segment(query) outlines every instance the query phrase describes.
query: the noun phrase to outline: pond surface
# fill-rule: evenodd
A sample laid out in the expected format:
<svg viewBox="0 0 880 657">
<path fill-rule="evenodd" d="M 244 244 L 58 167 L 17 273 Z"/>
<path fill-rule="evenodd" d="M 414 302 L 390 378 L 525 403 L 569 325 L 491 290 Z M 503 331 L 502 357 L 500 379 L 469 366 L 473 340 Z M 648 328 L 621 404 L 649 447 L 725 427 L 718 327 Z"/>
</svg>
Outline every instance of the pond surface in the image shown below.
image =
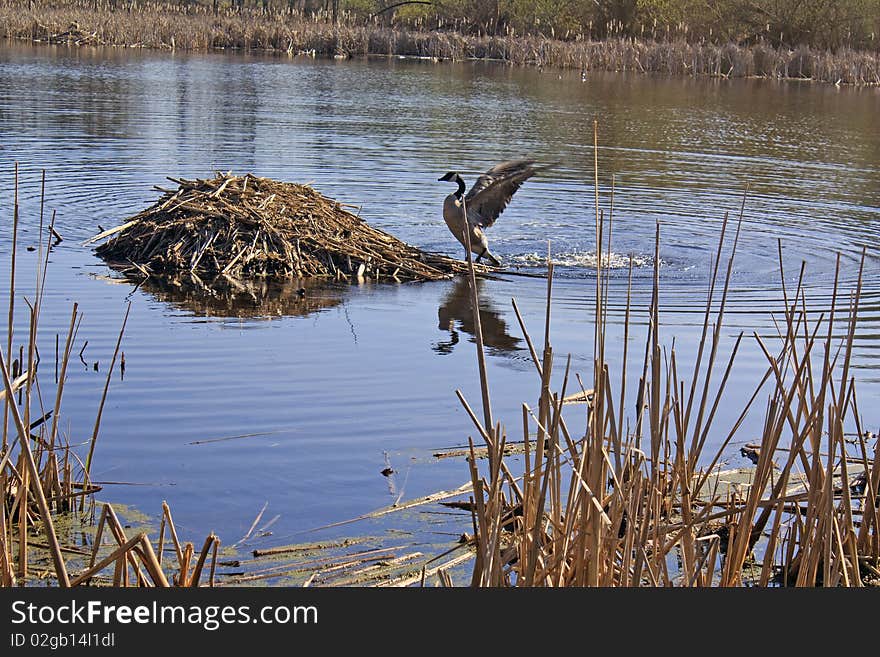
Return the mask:
<svg viewBox="0 0 880 657">
<path fill-rule="evenodd" d="M 867 251 L 854 369 L 866 426 L 876 431 L 880 396 L 880 274 L 876 250 L 880 225 L 880 90 L 752 80 L 702 80 L 557 73 L 482 62 L 442 63 L 397 60 L 339 61 L 219 54 L 197 55 L 5 45 L 0 48 L 0 253 L 8 282 L 14 163 L 18 162 L 21 211 L 16 289 L 16 345 L 25 334 L 24 297 L 32 296 L 37 262 L 41 177 L 45 169 L 45 216 L 65 239 L 52 250 L 40 328 L 42 396 L 53 399 L 55 334 L 65 335 L 74 301 L 83 313 L 64 396 L 63 431 L 74 445 L 89 438 L 124 312 L 132 304 L 123 343 L 125 376 L 114 374 L 101 424 L 92 477 L 105 485 L 100 497 L 156 514 L 167 499 L 181 533 L 198 543 L 212 529 L 229 545 L 245 534 L 266 503 L 262 524 L 278 516 L 269 530 L 246 545 L 270 546 L 308 539 L 308 530 L 468 481 L 468 468 L 461 459 L 436 459 L 433 452 L 477 436 L 454 392 L 458 390 L 479 410 L 480 394 L 467 284 L 463 281 L 394 285 L 313 286 L 305 303 L 286 302 L 283 290 L 262 306 L 196 298 L 178 291 L 119 281 L 83 242 L 103 228 L 116 226 L 157 199 L 167 177 L 204 178 L 225 170 L 311 184 L 323 194 L 358 207 L 367 222 L 425 250 L 464 255 L 439 217 L 442 200 L 453 188 L 436 180 L 448 170 L 460 171 L 468 183 L 499 160 L 528 156 L 559 164 L 523 185 L 488 236 L 493 250 L 516 273 L 480 283 L 493 413 L 521 440 L 521 403 L 533 404 L 540 387 L 510 301 L 515 298 L 535 343 L 543 343 L 545 279 L 521 274 L 543 274 L 547 249 L 555 263 L 551 337 L 558 360 L 556 386 L 568 356 L 585 382 L 592 380 L 595 231 L 593 121 L 598 119 L 601 208 L 608 214 L 614 187 L 608 349 L 612 371 L 619 373 L 630 254 L 634 263 L 629 359 L 635 381 L 641 371 L 657 224 L 660 232 L 662 342 L 675 345 L 679 362 L 692 363 L 702 325 L 708 280 L 725 214 L 736 220 L 746 197 L 719 358 L 723 365 L 739 332 L 746 333 L 707 453 L 720 445 L 767 366 L 752 333 L 773 339 L 782 305 L 778 256 L 781 244 L 787 286 L 794 286 L 803 260 L 809 308 L 828 311 L 839 256 L 842 308 L 855 283 L 863 247 Z M 737 439 L 741 443 L 760 435 L 762 403 L 749 415 Z M 745 465 L 733 444 L 729 463 Z M 0 302 L 9 304 L 6 281 Z"/>
</svg>

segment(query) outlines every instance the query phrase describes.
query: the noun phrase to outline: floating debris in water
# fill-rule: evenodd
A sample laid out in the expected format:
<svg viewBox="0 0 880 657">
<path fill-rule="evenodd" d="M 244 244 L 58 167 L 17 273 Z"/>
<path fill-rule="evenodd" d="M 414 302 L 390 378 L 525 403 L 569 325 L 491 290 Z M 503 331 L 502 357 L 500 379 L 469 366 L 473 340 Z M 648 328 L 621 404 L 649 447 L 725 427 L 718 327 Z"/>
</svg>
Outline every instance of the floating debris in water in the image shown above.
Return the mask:
<svg viewBox="0 0 880 657">
<path fill-rule="evenodd" d="M 348 280 L 360 279 L 402 281 L 445 279 L 468 270 L 466 263 L 440 254 L 425 252 L 371 226 L 336 201 L 325 197 L 308 185 L 282 182 L 249 174 L 238 176 L 222 173 L 210 180 L 189 180 L 168 178 L 180 186 L 175 190 L 165 190 L 162 198 L 124 223 L 92 237 L 86 244 L 108 239 L 95 252 L 117 270 L 144 277 L 174 278 L 184 273 L 202 279 L 312 277 Z M 489 267 L 477 265 L 478 272 L 490 271 Z"/>
</svg>

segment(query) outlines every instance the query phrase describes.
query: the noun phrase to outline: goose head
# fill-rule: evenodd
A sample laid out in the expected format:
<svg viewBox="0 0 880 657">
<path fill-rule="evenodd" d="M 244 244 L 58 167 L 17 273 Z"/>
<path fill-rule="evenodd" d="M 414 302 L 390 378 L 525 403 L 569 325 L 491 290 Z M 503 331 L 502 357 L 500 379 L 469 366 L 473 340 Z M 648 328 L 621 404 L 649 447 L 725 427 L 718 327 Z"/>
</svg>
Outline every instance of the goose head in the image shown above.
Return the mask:
<svg viewBox="0 0 880 657">
<path fill-rule="evenodd" d="M 456 182 L 458 185 L 458 189 L 455 193 L 456 196 L 460 198 L 464 194 L 466 187 L 464 181 L 457 172 L 449 171 L 437 180 L 440 181 Z"/>
</svg>

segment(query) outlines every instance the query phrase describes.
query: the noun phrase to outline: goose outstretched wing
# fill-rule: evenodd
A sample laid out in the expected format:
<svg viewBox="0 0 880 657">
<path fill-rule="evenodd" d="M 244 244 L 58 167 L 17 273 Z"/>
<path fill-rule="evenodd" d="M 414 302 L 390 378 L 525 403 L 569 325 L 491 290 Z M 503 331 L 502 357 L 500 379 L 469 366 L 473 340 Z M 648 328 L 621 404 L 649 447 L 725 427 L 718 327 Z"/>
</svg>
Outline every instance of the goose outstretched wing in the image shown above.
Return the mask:
<svg viewBox="0 0 880 657">
<path fill-rule="evenodd" d="M 539 169 L 534 167 L 535 160 L 513 160 L 497 164 L 479 177 L 465 197 L 469 218 L 484 228 L 491 226 L 505 209 L 514 194 L 526 180 L 537 173 Z"/>
</svg>

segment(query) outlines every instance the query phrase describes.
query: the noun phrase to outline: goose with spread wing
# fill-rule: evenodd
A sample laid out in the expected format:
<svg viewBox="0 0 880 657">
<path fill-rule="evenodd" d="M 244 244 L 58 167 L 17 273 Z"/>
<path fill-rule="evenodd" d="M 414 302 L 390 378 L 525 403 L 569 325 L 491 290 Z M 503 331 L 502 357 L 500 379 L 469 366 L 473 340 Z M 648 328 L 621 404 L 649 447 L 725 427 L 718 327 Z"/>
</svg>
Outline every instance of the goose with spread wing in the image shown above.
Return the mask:
<svg viewBox="0 0 880 657">
<path fill-rule="evenodd" d="M 513 195 L 525 181 L 547 166 L 537 166 L 534 160 L 522 159 L 503 162 L 494 166 L 479 177 L 469 191 L 465 194 L 466 184 L 457 172 L 450 171 L 437 180 L 457 183 L 458 189 L 445 198 L 443 206 L 443 217 L 450 231 L 467 250 L 468 243 L 467 234 L 465 231 L 464 209 L 466 209 L 471 251 L 476 255 L 476 262 L 485 257 L 495 266 L 500 266 L 501 262 L 489 251 L 485 229 L 491 227 L 510 202 Z"/>
</svg>

